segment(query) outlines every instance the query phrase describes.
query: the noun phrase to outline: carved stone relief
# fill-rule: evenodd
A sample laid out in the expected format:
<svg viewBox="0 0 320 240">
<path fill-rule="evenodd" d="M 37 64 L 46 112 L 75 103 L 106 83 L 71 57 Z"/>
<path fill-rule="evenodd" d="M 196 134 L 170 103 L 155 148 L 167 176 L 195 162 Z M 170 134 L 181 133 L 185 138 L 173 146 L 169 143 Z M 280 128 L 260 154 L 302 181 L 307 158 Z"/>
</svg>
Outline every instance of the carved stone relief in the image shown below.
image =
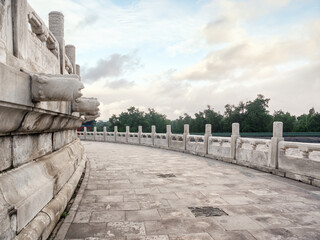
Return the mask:
<svg viewBox="0 0 320 240">
<path fill-rule="evenodd" d="M 76 75 L 61 75 L 39 74 L 33 74 L 32 77 L 32 100 L 36 102 L 41 101 L 72 101 L 82 96 L 80 90 L 84 88 L 83 84 L 79 81 L 79 77 Z"/>
<path fill-rule="evenodd" d="M 85 115 L 96 115 L 99 113 L 99 109 L 98 106 L 100 105 L 99 100 L 98 102 L 96 98 L 88 98 L 82 97 L 72 102 L 72 111 L 75 112 L 79 112 L 84 114 Z"/>
</svg>

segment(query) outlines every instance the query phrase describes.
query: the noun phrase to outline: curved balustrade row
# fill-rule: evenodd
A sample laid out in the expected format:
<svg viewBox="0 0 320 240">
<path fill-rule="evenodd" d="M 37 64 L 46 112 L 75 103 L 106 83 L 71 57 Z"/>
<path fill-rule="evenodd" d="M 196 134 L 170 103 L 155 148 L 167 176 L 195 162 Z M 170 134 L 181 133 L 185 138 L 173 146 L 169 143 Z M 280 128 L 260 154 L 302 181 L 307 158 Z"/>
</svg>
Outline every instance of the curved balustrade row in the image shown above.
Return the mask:
<svg viewBox="0 0 320 240">
<path fill-rule="evenodd" d="M 167 133 L 164 134 L 156 133 L 154 125 L 151 133 L 144 133 L 140 126 L 138 133 L 131 133 L 128 126 L 125 132 L 118 132 L 116 127 L 114 132 L 107 132 L 105 128 L 103 132 L 97 132 L 95 127 L 94 132 L 88 132 L 85 127 L 84 132 L 78 132 L 78 137 L 82 140 L 96 141 L 115 142 L 150 146 L 184 152 L 245 166 L 287 177 L 320 187 L 320 144 L 314 144 L 290 142 L 285 142 L 282 136 L 282 122 L 275 122 L 272 140 L 244 138 L 240 136 L 239 127 L 239 123 L 234 123 L 232 127 L 233 131 L 231 137 L 218 137 L 212 136 L 211 129 L 211 125 L 207 124 L 204 136 L 189 134 L 189 125 L 186 124 L 184 134 L 171 134 L 171 126 L 167 125 Z"/>
</svg>

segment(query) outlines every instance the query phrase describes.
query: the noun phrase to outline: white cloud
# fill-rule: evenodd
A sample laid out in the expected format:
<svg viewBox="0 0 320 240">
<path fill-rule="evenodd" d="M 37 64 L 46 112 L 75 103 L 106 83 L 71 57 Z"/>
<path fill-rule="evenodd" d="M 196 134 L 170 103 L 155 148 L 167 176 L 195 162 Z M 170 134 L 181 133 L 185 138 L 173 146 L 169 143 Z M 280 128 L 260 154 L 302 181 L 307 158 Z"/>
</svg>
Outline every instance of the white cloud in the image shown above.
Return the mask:
<svg viewBox="0 0 320 240">
<path fill-rule="evenodd" d="M 203 80 L 216 81 L 251 82 L 258 83 L 273 76 L 280 76 L 285 73 L 285 69 L 279 66 L 292 65 L 296 63 L 296 67 L 299 67 L 299 62 L 303 64 L 312 63 L 320 57 L 320 53 L 318 45 L 320 33 L 319 29 L 320 20 L 306 21 L 304 27 L 299 27 L 287 32 L 286 36 L 270 36 L 266 39 L 261 40 L 250 36 L 243 27 L 229 23 L 225 23 L 225 20 L 218 23 L 214 23 L 212 28 L 210 22 L 204 30 L 208 43 L 215 45 L 224 41 L 220 35 L 221 31 L 227 31 L 226 39 L 223 43 L 229 43 L 220 49 L 211 51 L 203 60 L 190 66 L 175 74 L 175 79 L 182 80 Z M 229 26 L 228 30 L 214 26 L 220 24 Z M 239 37 L 232 37 L 238 35 L 234 32 L 242 32 L 243 34 Z"/>
<path fill-rule="evenodd" d="M 82 80 L 83 81 L 87 83 L 88 82 L 92 82 L 97 81 L 102 78 L 119 77 L 126 73 L 127 72 L 136 68 L 140 66 L 139 60 L 136 54 L 136 52 L 131 53 L 133 54 L 127 54 L 123 55 L 119 54 L 113 54 L 107 58 L 105 59 L 99 59 L 97 63 L 96 62 L 96 66 L 88 68 L 83 68 L 82 73 L 83 71 Z"/>
<path fill-rule="evenodd" d="M 320 112 L 319 94 L 320 89 L 319 74 L 319 64 L 320 20 L 295 22 L 278 35 L 271 35 L 258 29 L 253 35 L 246 26 L 255 24 L 257 20 L 283 8 L 296 1 L 284 0 L 225 0 L 197 1 L 203 4 L 192 10 L 184 8 L 184 1 L 161 0 L 140 0 L 123 7 L 106 0 L 81 0 L 77 1 L 67 0 L 28 0 L 42 18 L 47 19 L 47 13 L 53 10 L 62 11 L 65 15 L 65 34 L 66 42 L 77 46 L 77 59 L 84 69 L 93 69 L 94 81 L 88 81 L 83 92 L 86 96 L 99 98 L 101 102 L 102 119 L 108 119 L 112 114 L 121 112 L 132 106 L 138 106 L 142 111 L 152 107 L 174 119 L 185 112 L 192 114 L 205 108 L 207 103 L 223 113 L 225 103 L 236 104 L 240 101 L 252 100 L 260 93 L 271 99 L 270 105 L 271 111 L 280 109 L 297 114 L 305 112 L 313 106 Z M 123 57 L 136 49 L 139 49 L 139 56 L 142 67 L 134 72 L 123 71 L 122 61 L 115 65 L 107 64 L 114 52 Z M 104 59 L 104 63 L 98 68 L 99 59 Z M 98 70 L 102 70 L 102 74 L 94 75 Z M 107 65 L 111 69 L 103 69 Z"/>
</svg>

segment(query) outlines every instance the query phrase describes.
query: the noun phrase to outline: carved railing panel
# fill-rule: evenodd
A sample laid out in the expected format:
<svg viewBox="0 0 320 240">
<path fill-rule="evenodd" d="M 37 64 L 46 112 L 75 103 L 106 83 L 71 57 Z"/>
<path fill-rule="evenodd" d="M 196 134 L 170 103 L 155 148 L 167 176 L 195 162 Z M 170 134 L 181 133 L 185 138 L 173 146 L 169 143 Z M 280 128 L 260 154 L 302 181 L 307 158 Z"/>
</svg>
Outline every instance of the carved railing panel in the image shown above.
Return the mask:
<svg viewBox="0 0 320 240">
<path fill-rule="evenodd" d="M 202 155 L 206 154 L 205 140 L 204 136 L 194 135 L 187 135 L 186 142 L 186 150 L 194 154 L 202 154 Z"/>
<path fill-rule="evenodd" d="M 255 139 L 243 138 L 239 138 L 237 139 L 236 148 L 236 158 L 237 162 L 242 163 L 245 165 L 268 167 L 270 164 L 270 160 L 271 154 L 270 149 L 271 140 Z"/>
<path fill-rule="evenodd" d="M 320 178 L 320 174 L 319 170 L 320 166 L 320 144 L 288 142 L 282 141 L 279 144 L 278 152 L 279 154 L 279 169 L 287 170 L 294 174 L 297 174 L 311 177 Z"/>
<path fill-rule="evenodd" d="M 230 159 L 231 157 L 231 138 L 229 137 L 214 137 L 210 136 L 208 139 L 208 155 L 210 155 L 210 157 L 215 158 L 220 160 L 225 159 Z"/>
</svg>

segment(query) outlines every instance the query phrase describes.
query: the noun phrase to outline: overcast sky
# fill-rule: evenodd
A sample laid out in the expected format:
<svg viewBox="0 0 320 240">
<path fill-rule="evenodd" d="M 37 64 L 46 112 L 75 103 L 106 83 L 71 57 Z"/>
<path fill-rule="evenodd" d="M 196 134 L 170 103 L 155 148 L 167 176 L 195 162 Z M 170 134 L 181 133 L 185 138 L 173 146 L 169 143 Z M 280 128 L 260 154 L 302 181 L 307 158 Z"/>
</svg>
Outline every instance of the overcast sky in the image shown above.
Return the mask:
<svg viewBox="0 0 320 240">
<path fill-rule="evenodd" d="M 113 114 L 118 114 L 131 106 L 135 106 L 142 110 L 153 108 L 173 119 L 186 112 L 192 114 L 204 109 L 208 105 L 223 113 L 225 104 L 237 104 L 241 101 L 253 100 L 257 94 L 262 94 L 271 99 L 270 113 L 280 109 L 298 115 L 307 112 L 312 106 L 320 113 L 320 0 L 314 0 L 96 0 L 28 0 L 30 4 L 47 23 L 49 12 L 55 10 L 63 12 L 65 16 L 65 43 L 76 45 L 77 55 L 77 63 L 81 65 L 82 80 L 85 84 L 84 95 L 90 97 L 97 97 L 101 103 L 101 120 L 106 120 Z"/>
</svg>

